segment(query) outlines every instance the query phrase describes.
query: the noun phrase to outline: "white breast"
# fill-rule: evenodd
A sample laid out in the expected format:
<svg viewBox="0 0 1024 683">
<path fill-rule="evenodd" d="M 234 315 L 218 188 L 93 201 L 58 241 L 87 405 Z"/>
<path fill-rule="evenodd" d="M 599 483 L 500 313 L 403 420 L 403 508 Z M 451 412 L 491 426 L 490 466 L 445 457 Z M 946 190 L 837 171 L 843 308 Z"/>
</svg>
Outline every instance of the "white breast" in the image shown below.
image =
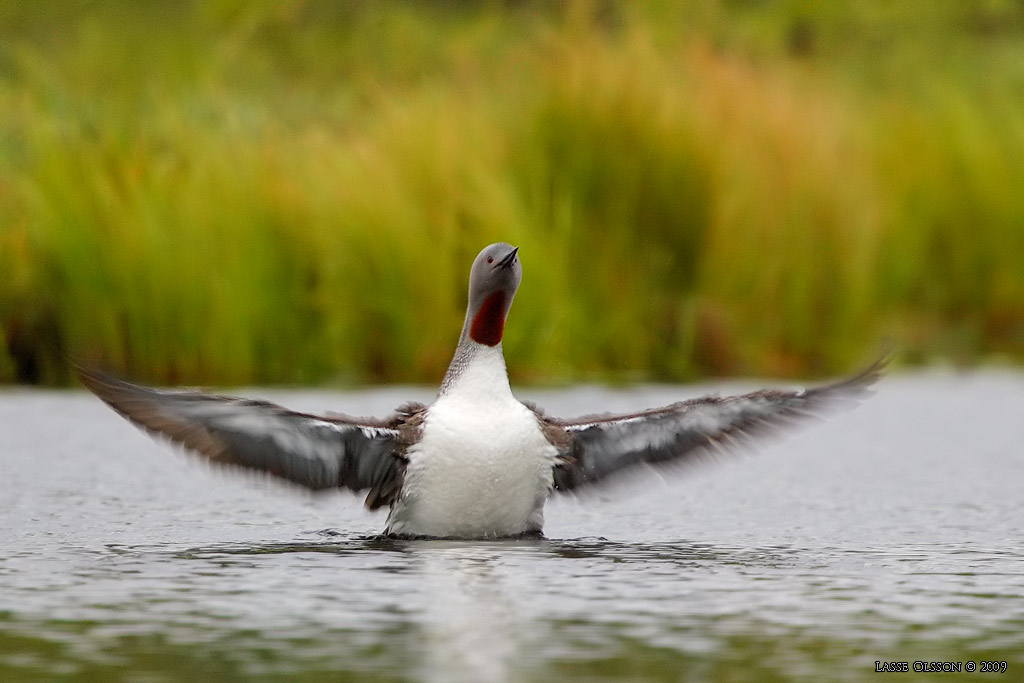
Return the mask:
<svg viewBox="0 0 1024 683">
<path fill-rule="evenodd" d="M 509 389 L 500 350 L 497 359 L 478 356 L 454 388 L 431 405 L 424 418 L 420 441 L 407 451 L 408 463 L 402 493 L 389 516 L 388 531 L 396 534 L 458 537 L 501 537 L 542 530 L 543 507 L 552 485 L 552 471 L 556 450 L 544 437 L 534 414 L 514 397 Z M 500 368 L 500 381 L 496 383 L 494 375 Z"/>
</svg>

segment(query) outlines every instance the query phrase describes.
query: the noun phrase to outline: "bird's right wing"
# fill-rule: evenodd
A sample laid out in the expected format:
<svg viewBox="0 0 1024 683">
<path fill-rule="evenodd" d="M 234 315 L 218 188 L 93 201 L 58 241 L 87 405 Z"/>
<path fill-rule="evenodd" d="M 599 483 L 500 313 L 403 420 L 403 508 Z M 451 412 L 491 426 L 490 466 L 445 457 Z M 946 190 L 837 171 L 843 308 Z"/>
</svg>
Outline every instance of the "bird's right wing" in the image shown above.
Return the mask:
<svg viewBox="0 0 1024 683">
<path fill-rule="evenodd" d="M 420 407 L 413 406 L 389 421 L 362 420 L 340 416 L 321 417 L 291 411 L 269 402 L 213 395 L 192 391 L 157 390 L 125 382 L 94 371 L 77 368 L 79 378 L 91 391 L 129 421 L 153 435 L 163 437 L 214 463 L 260 471 L 316 491 L 337 488 L 346 488 L 356 492 L 369 489 L 366 505 L 372 509 L 390 503 L 400 490 L 404 476 L 405 463 L 401 456 L 404 434 L 404 423 L 414 421 Z"/>
</svg>

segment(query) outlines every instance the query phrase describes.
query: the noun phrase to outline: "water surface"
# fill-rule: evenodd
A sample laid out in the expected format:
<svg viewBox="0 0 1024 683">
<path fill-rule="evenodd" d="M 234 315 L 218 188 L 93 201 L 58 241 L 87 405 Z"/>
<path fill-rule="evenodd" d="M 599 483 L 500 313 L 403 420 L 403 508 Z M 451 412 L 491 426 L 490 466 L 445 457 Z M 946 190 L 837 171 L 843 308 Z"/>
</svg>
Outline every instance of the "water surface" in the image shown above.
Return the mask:
<svg viewBox="0 0 1024 683">
<path fill-rule="evenodd" d="M 1007 661 L 1005 674 L 960 673 L 956 679 L 1024 680 L 1024 376 L 1007 371 L 962 375 L 938 372 L 887 378 L 868 403 L 737 457 L 660 476 L 648 473 L 614 488 L 548 505 L 547 540 L 504 542 L 397 541 L 378 538 L 385 517 L 363 511 L 358 498 L 343 493 L 315 496 L 257 477 L 212 469 L 150 440 L 85 393 L 14 390 L 0 394 L 0 681 L 69 678 L 96 680 L 299 680 L 550 681 L 567 679 L 877 680 L 874 661 Z M 653 406 L 701 393 L 710 387 L 658 387 L 618 391 L 596 388 L 520 393 L 558 416 Z M 385 389 L 352 393 L 245 391 L 299 409 L 383 415 L 406 399 L 430 400 L 424 389 Z"/>
</svg>

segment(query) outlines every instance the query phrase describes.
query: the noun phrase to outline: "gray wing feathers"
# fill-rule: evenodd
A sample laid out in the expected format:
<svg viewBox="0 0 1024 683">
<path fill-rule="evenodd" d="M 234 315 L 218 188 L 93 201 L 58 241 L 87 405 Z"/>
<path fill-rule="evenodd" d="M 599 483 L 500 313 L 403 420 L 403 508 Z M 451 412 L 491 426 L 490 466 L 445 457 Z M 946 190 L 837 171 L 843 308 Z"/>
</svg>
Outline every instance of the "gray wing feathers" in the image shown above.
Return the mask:
<svg viewBox="0 0 1024 683">
<path fill-rule="evenodd" d="M 89 389 L 124 417 L 154 435 L 163 436 L 217 463 L 261 471 L 313 490 L 347 488 L 356 491 L 372 489 L 366 503 L 371 508 L 390 502 L 390 495 L 400 488 L 405 463 L 399 458 L 400 430 L 392 423 L 346 418 L 342 416 L 320 417 L 294 412 L 268 402 L 212 395 L 191 391 L 163 391 L 130 384 L 99 373 L 78 368 L 79 378 Z"/>
<path fill-rule="evenodd" d="M 682 462 L 710 451 L 729 450 L 754 436 L 774 431 L 805 418 L 816 416 L 830 408 L 854 405 L 870 393 L 870 387 L 881 375 L 886 363 L 884 356 L 859 374 L 845 381 L 809 390 L 791 391 L 761 391 L 733 397 L 703 397 L 629 415 L 584 417 L 574 420 L 561 420 L 541 417 L 549 429 L 560 428 L 564 434 L 560 463 L 554 474 L 555 490 L 564 492 L 601 481 L 610 475 L 643 464 L 658 466 Z"/>
</svg>

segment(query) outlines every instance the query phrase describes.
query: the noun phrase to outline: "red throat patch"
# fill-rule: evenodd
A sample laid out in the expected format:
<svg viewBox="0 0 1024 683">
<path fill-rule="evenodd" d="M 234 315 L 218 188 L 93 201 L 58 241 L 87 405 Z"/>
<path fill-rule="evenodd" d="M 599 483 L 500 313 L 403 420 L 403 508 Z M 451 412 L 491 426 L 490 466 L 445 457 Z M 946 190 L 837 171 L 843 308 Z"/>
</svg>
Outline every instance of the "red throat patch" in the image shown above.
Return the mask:
<svg viewBox="0 0 1024 683">
<path fill-rule="evenodd" d="M 474 341 L 489 346 L 494 346 L 501 342 L 505 320 L 505 307 L 506 297 L 504 291 L 498 291 L 491 294 L 486 298 L 473 319 L 470 329 L 470 336 Z"/>
</svg>

